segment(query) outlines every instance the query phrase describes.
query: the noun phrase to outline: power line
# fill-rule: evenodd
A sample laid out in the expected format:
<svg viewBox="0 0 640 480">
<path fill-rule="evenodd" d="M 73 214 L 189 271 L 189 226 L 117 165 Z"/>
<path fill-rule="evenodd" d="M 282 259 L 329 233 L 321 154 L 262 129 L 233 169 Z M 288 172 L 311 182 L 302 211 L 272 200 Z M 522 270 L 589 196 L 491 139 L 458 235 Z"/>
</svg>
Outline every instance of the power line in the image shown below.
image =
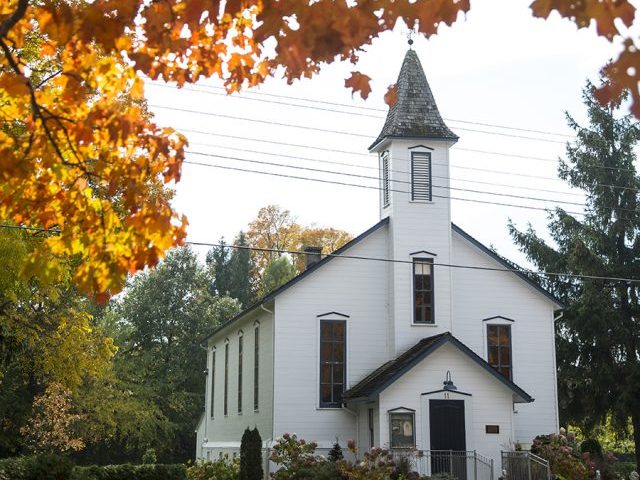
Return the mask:
<svg viewBox="0 0 640 480">
<path fill-rule="evenodd" d="M 188 153 L 207 157 L 238 161 L 278 167 L 288 168 L 314 172 L 327 174 L 340 175 L 357 178 L 370 179 L 379 181 L 379 177 L 368 176 L 364 175 L 313 168 L 258 160 L 235 157 L 192 151 L 185 151 Z M 554 199 L 550 199 L 495 192 L 446 186 L 433 184 L 433 188 L 439 188 L 448 190 L 487 195 L 520 199 L 564 204 L 585 207 L 584 203 L 565 201 Z M 395 180 L 391 182 L 410 185 L 411 181 Z M 410 192 L 401 192 L 405 194 Z"/>
<path fill-rule="evenodd" d="M 250 141 L 254 142 L 272 144 L 282 146 L 305 148 L 306 149 L 361 156 L 371 158 L 371 154 L 364 154 L 364 153 L 303 144 L 299 144 L 233 135 L 189 129 L 181 129 L 181 131 L 210 136 Z M 545 180 L 557 182 L 562 182 L 562 180 L 556 177 L 510 172 L 506 172 L 501 170 L 487 169 L 476 167 L 470 167 L 455 165 L 450 165 L 451 168 L 465 170 L 519 177 Z M 457 147 L 452 147 L 458 150 L 462 150 L 479 153 L 531 159 L 536 159 L 546 161 L 554 161 L 552 160 L 536 157 L 523 156 L 515 154 L 469 149 L 465 149 Z M 624 190 L 640 191 L 640 189 L 626 186 L 597 183 L 593 186 L 607 188 L 616 188 Z M 400 158 L 400 160 L 407 161 L 411 159 L 405 158 Z M 371 167 L 359 166 L 359 168 L 373 168 Z M 222 147 L 225 148 L 234 149 L 237 147 Z M 444 165 L 433 162 L 434 165 Z M 616 167 L 605 167 L 614 169 Z M 557 193 L 565 194 L 562 191 Z M 525 188 L 523 187 L 513 187 L 516 188 Z"/>
<path fill-rule="evenodd" d="M 286 102 L 281 102 L 250 97 L 239 95 L 233 96 L 226 93 L 226 89 L 223 87 L 199 85 L 200 88 L 188 87 L 181 87 L 181 89 L 189 91 L 200 92 L 212 95 L 221 96 L 232 99 L 250 100 L 316 110 L 381 119 L 385 115 L 367 114 L 358 113 Z M 253 91 L 245 91 L 244 95 L 253 95 L 307 102 L 318 104 L 330 105 L 345 108 L 365 110 L 369 111 L 386 113 L 389 109 L 350 105 L 342 103 L 324 101 L 320 100 Z M 447 118 L 443 119 L 447 121 L 517 131 L 573 138 L 573 135 L 547 131 L 516 127 L 482 122 Z M 178 90 L 177 88 L 169 85 L 155 83 L 151 83 L 147 85 Z M 207 89 L 215 89 L 223 91 L 219 93 L 206 90 Z"/>
<path fill-rule="evenodd" d="M 379 171 L 379 167 L 375 166 L 328 160 L 292 155 L 235 147 L 219 144 L 214 144 L 198 142 L 192 142 L 192 144 L 210 148 L 218 148 L 235 151 L 287 158 L 298 160 L 357 168 Z M 584 197 L 583 194 L 550 189 L 546 189 L 534 187 L 520 186 L 500 183 L 443 176 L 432 175 L 433 178 L 448 179 L 453 181 L 503 187 L 533 191 L 535 191 L 580 197 Z M 390 172 L 405 174 L 409 175 L 410 171 L 395 169 L 389 169 Z M 446 166 L 446 165 L 433 162 L 433 165 Z M 372 178 L 378 179 L 377 176 Z"/>
<path fill-rule="evenodd" d="M 545 272 L 527 269 L 515 268 L 503 268 L 461 264 L 454 264 L 439 262 L 434 260 L 433 265 L 442 267 L 499 272 L 528 274 L 531 275 L 553 277 L 567 277 L 577 279 L 581 279 L 600 280 L 622 282 L 640 282 L 640 280 L 631 278 L 599 276 L 593 275 L 575 274 L 563 272 Z M 231 245 L 219 243 L 198 242 L 186 241 L 188 245 L 240 249 L 254 251 L 299 255 L 306 255 L 306 252 L 294 250 L 277 249 L 254 247 L 242 245 Z M 413 261 L 387 258 L 356 255 L 350 255 L 333 253 L 323 254 L 328 257 L 373 261 L 388 263 L 396 263 L 413 265 Z"/>
<path fill-rule="evenodd" d="M 381 187 L 372 186 L 338 181 L 306 177 L 272 172 L 268 172 L 242 168 L 211 164 L 186 160 L 185 159 L 184 163 L 208 167 L 242 172 L 259 174 L 301 180 L 312 181 L 322 183 L 346 186 L 377 190 L 381 190 Z M 548 212 L 547 208 L 506 203 L 495 202 L 483 200 L 446 196 L 434 194 L 431 197 L 463 201 L 477 203 L 511 207 L 542 211 Z M 584 216 L 585 214 L 581 212 L 564 211 L 573 215 L 579 215 Z M 409 192 L 393 189 L 389 190 L 393 192 L 410 194 Z"/>
<path fill-rule="evenodd" d="M 624 282 L 640 282 L 640 280 L 621 277 L 612 277 L 578 274 L 554 272 L 544 272 L 526 269 L 516 268 L 502 268 L 460 264 L 453 264 L 438 262 L 434 262 L 433 264 L 440 267 L 502 272 L 527 274 L 541 276 L 567 277 L 572 278 Z M 186 245 L 242 249 L 246 250 L 279 253 L 283 253 L 299 255 L 306 255 L 306 252 L 301 251 L 278 249 L 274 249 L 216 243 L 186 241 Z M 374 257 L 330 253 L 324 255 L 329 257 L 384 262 L 389 263 L 414 264 L 409 260 L 403 260 Z M 60 234 L 61 230 L 18 225 L 0 224 L 0 228 L 38 231 L 55 233 Z"/>
<path fill-rule="evenodd" d="M 309 130 L 320 131 L 326 133 L 354 136 L 365 138 L 374 139 L 369 135 L 352 132 L 347 132 L 303 125 L 289 124 L 280 122 L 256 119 L 212 112 L 205 112 L 191 109 L 153 104 L 149 104 L 150 107 L 164 109 L 189 113 L 243 121 L 263 123 L 279 126 Z M 490 132 L 460 127 L 455 127 L 459 130 L 470 132 L 489 134 L 522 139 L 562 144 L 564 145 L 567 142 L 556 140 L 537 138 L 520 135 L 510 134 L 498 132 Z"/>
</svg>

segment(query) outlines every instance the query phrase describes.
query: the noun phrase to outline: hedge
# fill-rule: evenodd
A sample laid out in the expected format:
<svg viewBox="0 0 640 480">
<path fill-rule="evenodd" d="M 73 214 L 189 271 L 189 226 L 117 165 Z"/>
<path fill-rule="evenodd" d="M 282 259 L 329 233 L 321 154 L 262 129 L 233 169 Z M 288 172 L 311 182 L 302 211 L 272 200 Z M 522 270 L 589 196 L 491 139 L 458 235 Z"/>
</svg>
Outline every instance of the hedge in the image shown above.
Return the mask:
<svg viewBox="0 0 640 480">
<path fill-rule="evenodd" d="M 0 460 L 0 480 L 186 480 L 186 466 L 178 464 L 174 465 L 154 464 L 133 465 L 129 464 L 101 466 L 74 467 L 71 461 L 63 457 L 52 455 L 42 455 L 27 457 L 17 457 Z"/>
<path fill-rule="evenodd" d="M 123 464 L 121 465 L 98 466 L 78 467 L 74 468 L 73 472 L 69 480 L 186 480 L 186 467 L 182 465 L 147 464 L 139 465 Z"/>
</svg>

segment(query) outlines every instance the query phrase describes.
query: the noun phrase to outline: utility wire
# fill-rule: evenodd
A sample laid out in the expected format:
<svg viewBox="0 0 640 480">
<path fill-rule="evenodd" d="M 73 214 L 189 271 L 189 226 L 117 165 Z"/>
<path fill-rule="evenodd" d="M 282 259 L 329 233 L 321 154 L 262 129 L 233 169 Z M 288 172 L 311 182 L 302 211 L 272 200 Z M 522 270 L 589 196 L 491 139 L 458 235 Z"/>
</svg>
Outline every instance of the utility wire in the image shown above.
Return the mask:
<svg viewBox="0 0 640 480">
<path fill-rule="evenodd" d="M 638 279 L 577 274 L 554 272 L 544 272 L 527 269 L 515 268 L 503 268 L 458 264 L 453 264 L 438 262 L 434 262 L 433 265 L 443 267 L 487 271 L 519 273 L 541 276 L 568 277 L 578 279 L 586 279 L 634 283 L 640 282 Z M 186 245 L 241 249 L 255 251 L 301 255 L 305 255 L 307 252 L 292 250 L 274 249 L 215 243 L 186 241 Z M 330 253 L 323 256 L 351 259 L 384 262 L 389 263 L 414 264 L 409 260 L 404 260 L 374 257 Z M 62 233 L 57 229 L 52 229 L 24 226 L 20 225 L 0 224 L 0 228 L 28 230 L 57 233 Z"/>
<path fill-rule="evenodd" d="M 290 124 L 279 122 L 255 119 L 211 112 L 205 112 L 191 109 L 154 104 L 149 104 L 150 107 L 164 109 L 189 113 L 243 121 L 265 123 L 279 126 L 283 126 L 308 130 L 313 130 L 328 133 L 352 136 L 373 139 L 373 137 L 369 135 L 358 133 L 327 129 L 302 125 Z M 565 141 L 547 139 L 531 137 L 520 135 L 497 132 L 490 132 L 460 127 L 455 127 L 459 130 L 470 132 L 498 135 L 508 137 L 537 141 L 561 144 L 566 144 Z"/>
<path fill-rule="evenodd" d="M 189 129 L 180 129 L 180 131 L 210 136 L 242 140 L 271 144 L 282 146 L 306 148 L 306 149 L 361 156 L 369 158 L 372 158 L 371 154 L 366 154 L 358 152 L 308 145 L 254 138 Z M 495 174 L 545 180 L 559 182 L 563 182 L 560 178 L 540 175 L 518 173 L 492 169 L 488 169 L 455 165 L 450 165 L 450 168 Z M 557 161 L 535 157 L 531 157 L 505 153 L 480 150 L 464 149 L 457 147 L 452 147 L 458 150 L 462 150 L 486 154 L 491 154 L 512 157 L 534 159 L 546 161 Z M 640 191 L 638 188 L 617 185 L 603 184 L 594 184 L 594 186 L 606 188 L 618 188 L 624 190 Z M 399 160 L 408 161 L 411 159 L 403 158 Z M 433 162 L 433 165 L 444 165 Z M 623 171 L 632 169 L 619 169 Z M 615 169 L 615 167 L 605 167 L 608 168 Z M 370 168 L 362 166 L 361 168 Z"/>
<path fill-rule="evenodd" d="M 368 176 L 364 175 L 307 167 L 250 159 L 241 158 L 187 150 L 186 153 L 213 158 L 237 161 L 257 164 L 271 166 L 295 169 L 326 174 L 341 175 L 350 177 L 367 179 L 379 181 L 379 177 Z M 585 207 L 584 203 L 559 200 L 511 194 L 463 188 L 432 184 L 433 187 L 447 190 L 495 196 L 537 201 L 558 203 L 576 206 Z M 391 182 L 411 185 L 411 181 L 397 180 L 391 180 Z"/>
<path fill-rule="evenodd" d="M 255 170 L 200 162 L 185 160 L 184 163 L 201 166 L 241 172 L 259 174 L 279 177 L 317 182 L 322 183 L 370 189 L 380 191 L 381 187 L 372 186 L 339 181 L 314 178 L 278 173 Z M 495 202 L 483 200 L 447 196 L 432 194 L 432 197 L 463 201 L 468 202 L 519 208 L 549 212 L 549 208 L 538 207 L 534 206 Z M 584 212 L 574 212 L 565 210 L 565 212 L 574 215 L 584 216 Z M 410 192 L 394 189 L 389 189 L 393 192 L 409 194 Z"/>
<path fill-rule="evenodd" d="M 584 279 L 639 283 L 640 279 L 579 274 L 575 274 L 563 272 L 545 272 L 527 269 L 517 268 L 505 268 L 480 266 L 463 264 L 455 264 L 439 262 L 434 260 L 433 265 L 443 267 L 487 271 L 528 274 L 531 275 L 551 277 L 567 277 L 577 279 Z M 233 245 L 218 243 L 197 242 L 187 241 L 188 245 L 199 246 L 230 248 L 271 253 L 276 253 L 298 255 L 306 255 L 308 252 L 294 250 L 263 248 L 240 245 Z M 376 257 L 331 253 L 322 255 L 329 257 L 350 259 L 383 262 L 386 263 L 413 264 L 413 260 L 404 260 L 380 257 Z"/>
<path fill-rule="evenodd" d="M 287 102 L 282 102 L 244 96 L 245 95 L 252 95 L 261 96 L 328 105 L 352 109 L 357 109 L 375 112 L 387 113 L 388 109 L 345 104 L 343 103 L 331 102 L 314 99 L 297 97 L 254 91 L 246 91 L 241 95 L 228 95 L 224 87 L 210 86 L 200 85 L 199 88 L 190 87 L 180 87 L 183 90 L 206 93 L 211 95 L 222 96 L 232 99 L 250 100 L 283 105 L 351 115 L 362 116 L 380 119 L 385 115 L 365 114 L 299 104 Z M 481 122 L 448 118 L 443 119 L 447 121 L 517 131 L 565 137 L 575 138 L 572 135 L 555 132 L 524 128 Z M 148 85 L 176 90 L 178 89 L 170 85 L 155 83 L 149 83 Z M 212 89 L 221 90 L 220 94 L 206 89 Z"/>
<path fill-rule="evenodd" d="M 380 168 L 375 166 L 358 164 L 299 156 L 235 147 L 219 144 L 215 144 L 195 142 L 191 144 L 209 148 L 218 148 L 227 150 L 279 157 L 318 163 L 351 167 L 355 168 L 373 170 L 379 172 Z M 520 186 L 509 184 L 490 182 L 452 177 L 433 175 L 432 178 L 447 179 L 452 181 L 504 187 L 508 188 L 542 192 L 579 197 L 583 198 L 584 194 L 550 189 L 546 189 L 534 187 Z M 405 170 L 389 169 L 389 172 L 404 174 L 410 175 L 410 172 Z M 433 162 L 433 165 L 445 165 Z M 368 177 L 377 179 L 380 177 Z M 397 183 L 398 180 L 391 180 Z"/>
</svg>

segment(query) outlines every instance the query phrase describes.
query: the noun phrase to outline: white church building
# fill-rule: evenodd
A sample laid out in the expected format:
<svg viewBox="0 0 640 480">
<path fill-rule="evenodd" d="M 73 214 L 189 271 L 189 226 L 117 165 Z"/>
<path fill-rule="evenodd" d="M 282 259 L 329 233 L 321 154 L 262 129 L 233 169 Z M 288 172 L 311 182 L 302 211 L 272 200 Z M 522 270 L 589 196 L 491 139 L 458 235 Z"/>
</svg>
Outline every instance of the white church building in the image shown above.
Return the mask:
<svg viewBox="0 0 640 480">
<path fill-rule="evenodd" d="M 337 440 L 345 447 L 348 440 L 356 440 L 360 453 L 372 447 L 383 447 L 414 456 L 423 474 L 435 473 L 463 458 L 453 470 L 459 478 L 473 478 L 469 464 L 493 467 L 492 478 L 500 477 L 502 452 L 513 450 L 517 444 L 526 450 L 535 436 L 558 431 L 558 415 L 554 323 L 563 307 L 560 301 L 451 221 L 449 187 L 449 150 L 459 139 L 442 120 L 415 50 L 407 51 L 397 82 L 397 102 L 390 109 L 381 133 L 369 149 L 378 156 L 380 181 L 379 222 L 329 256 L 321 257 L 317 250 L 308 249 L 307 270 L 214 330 L 204 343 L 208 350 L 206 408 L 198 426 L 196 457 L 214 460 L 224 453 L 238 452 L 244 429 L 257 426 L 267 448 L 287 431 L 319 445 L 320 454 Z"/>
</svg>

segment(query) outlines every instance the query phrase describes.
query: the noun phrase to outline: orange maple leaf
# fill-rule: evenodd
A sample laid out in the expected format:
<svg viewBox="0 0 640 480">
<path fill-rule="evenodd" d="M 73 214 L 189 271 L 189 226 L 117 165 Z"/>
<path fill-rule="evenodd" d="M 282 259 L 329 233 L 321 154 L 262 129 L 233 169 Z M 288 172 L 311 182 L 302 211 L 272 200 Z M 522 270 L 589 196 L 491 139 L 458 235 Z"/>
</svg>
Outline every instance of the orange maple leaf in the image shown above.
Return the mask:
<svg viewBox="0 0 640 480">
<path fill-rule="evenodd" d="M 345 88 L 352 88 L 352 94 L 355 94 L 356 92 L 360 92 L 360 96 L 366 100 L 371 92 L 370 82 L 371 78 L 368 76 L 357 71 L 353 71 L 355 72 L 351 72 L 351 77 L 345 80 Z"/>
</svg>

